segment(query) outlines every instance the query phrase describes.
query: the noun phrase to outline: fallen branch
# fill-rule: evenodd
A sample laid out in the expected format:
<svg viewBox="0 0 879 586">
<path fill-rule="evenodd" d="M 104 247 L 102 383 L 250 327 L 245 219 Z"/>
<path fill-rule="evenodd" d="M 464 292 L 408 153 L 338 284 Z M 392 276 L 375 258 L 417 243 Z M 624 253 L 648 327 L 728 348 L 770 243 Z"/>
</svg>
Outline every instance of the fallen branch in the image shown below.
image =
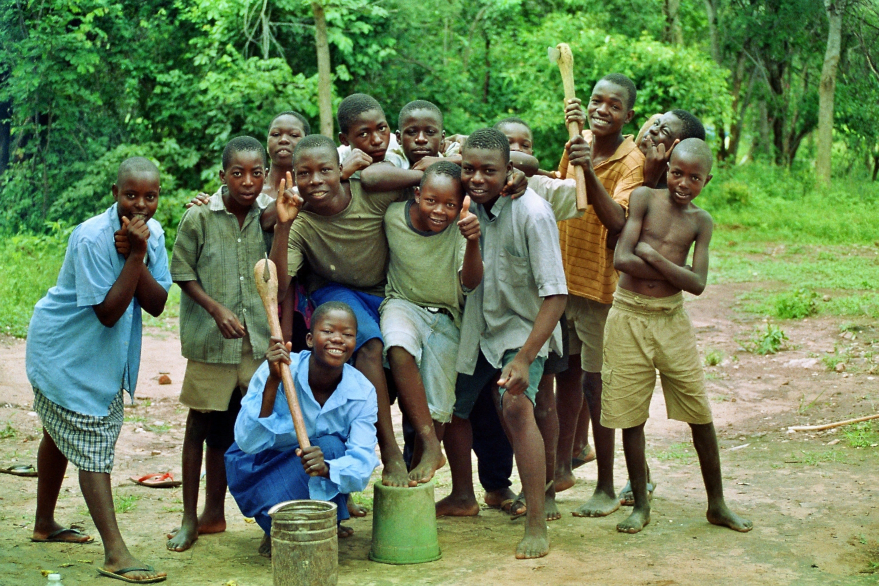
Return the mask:
<svg viewBox="0 0 879 586">
<path fill-rule="evenodd" d="M 870 420 L 879 419 L 879 413 L 873 415 L 852 419 L 827 424 L 812 426 L 795 426 L 787 428 L 789 432 L 814 431 L 820 431 Z"/>
</svg>

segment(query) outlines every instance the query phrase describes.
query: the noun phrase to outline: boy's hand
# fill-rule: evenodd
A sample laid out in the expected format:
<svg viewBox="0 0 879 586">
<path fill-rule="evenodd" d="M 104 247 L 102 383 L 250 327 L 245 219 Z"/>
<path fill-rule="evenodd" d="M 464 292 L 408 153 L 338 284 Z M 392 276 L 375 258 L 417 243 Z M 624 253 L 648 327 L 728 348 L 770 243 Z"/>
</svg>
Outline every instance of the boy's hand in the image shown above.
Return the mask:
<svg viewBox="0 0 879 586">
<path fill-rule="evenodd" d="M 304 201 L 298 193 L 298 189 L 293 184 L 292 174 L 288 171 L 285 178 L 282 178 L 276 203 L 277 219 L 277 224 L 285 224 L 293 221 L 298 214 L 302 206 Z"/>
<path fill-rule="evenodd" d="M 194 198 L 185 204 L 185 208 L 189 208 L 195 206 L 207 205 L 210 200 L 210 195 L 203 192 L 199 192 Z"/>
<path fill-rule="evenodd" d="M 592 171 L 592 159 L 591 146 L 581 134 L 572 138 L 566 143 L 565 147 L 568 151 L 569 161 L 572 165 L 583 167 L 586 171 Z"/>
<path fill-rule="evenodd" d="M 281 364 L 291 364 L 290 353 L 293 344 L 289 342 L 285 344 L 280 338 L 270 337 L 270 345 L 266 353 L 266 358 L 268 361 L 271 375 L 277 378 L 281 379 Z"/>
<path fill-rule="evenodd" d="M 442 161 L 445 161 L 446 159 L 442 157 L 425 156 L 414 164 L 410 169 L 416 170 L 423 171 L 427 169 L 431 164 Z"/>
<path fill-rule="evenodd" d="M 668 162 L 671 152 L 680 141 L 677 138 L 667 152 L 664 143 L 653 143 L 653 141 L 645 139 L 644 143 L 646 160 L 644 166 L 645 185 L 656 186 L 662 175 L 668 168 Z"/>
<path fill-rule="evenodd" d="M 516 199 L 523 196 L 528 186 L 527 177 L 523 171 L 512 167 L 512 170 L 507 173 L 506 183 L 501 192 L 501 196 L 508 196 L 512 199 Z"/>
<path fill-rule="evenodd" d="M 122 227 L 114 233 L 114 241 L 117 252 L 127 259 L 131 251 L 130 244 L 128 238 L 128 218 L 122 218 Z"/>
<path fill-rule="evenodd" d="M 565 125 L 576 122 L 581 129 L 588 128 L 588 125 L 586 121 L 586 117 L 581 104 L 581 100 L 577 98 L 572 98 L 567 102 L 565 109 Z"/>
<path fill-rule="evenodd" d="M 306 448 L 297 448 L 295 454 L 300 457 L 305 472 L 310 476 L 315 477 L 320 476 L 325 477 L 329 477 L 329 468 L 324 459 L 324 456 L 319 446 L 313 445 Z"/>
<path fill-rule="evenodd" d="M 372 164 L 372 157 L 361 150 L 356 148 L 353 148 L 340 166 L 342 170 L 341 175 L 342 180 L 347 180 L 356 172 L 365 168 Z"/>
<path fill-rule="evenodd" d="M 635 247 L 634 251 L 635 255 L 639 257 L 648 262 L 658 254 L 656 250 L 652 246 L 645 242 L 641 241 Z"/>
<path fill-rule="evenodd" d="M 469 211 L 471 200 L 469 196 L 465 196 L 462 206 L 460 216 L 457 224 L 461 233 L 466 239 L 478 241 L 480 237 L 481 233 L 480 227 L 477 216 Z"/>
<path fill-rule="evenodd" d="M 529 385 L 529 370 L 530 366 L 524 358 L 520 358 L 520 354 L 517 354 L 512 361 L 505 366 L 502 371 L 497 383 L 499 387 L 505 388 L 507 392 L 516 395 L 523 394 Z"/>
<path fill-rule="evenodd" d="M 214 318 L 223 337 L 227 339 L 235 339 L 244 337 L 246 330 L 235 314 L 225 307 L 218 303 L 216 308 L 211 315 Z"/>
<path fill-rule="evenodd" d="M 123 229 L 127 231 L 127 237 L 130 248 L 129 257 L 132 252 L 141 257 L 145 256 L 147 252 L 147 245 L 150 234 L 146 221 L 143 217 L 137 216 L 131 221 L 126 217 L 122 218 Z"/>
</svg>

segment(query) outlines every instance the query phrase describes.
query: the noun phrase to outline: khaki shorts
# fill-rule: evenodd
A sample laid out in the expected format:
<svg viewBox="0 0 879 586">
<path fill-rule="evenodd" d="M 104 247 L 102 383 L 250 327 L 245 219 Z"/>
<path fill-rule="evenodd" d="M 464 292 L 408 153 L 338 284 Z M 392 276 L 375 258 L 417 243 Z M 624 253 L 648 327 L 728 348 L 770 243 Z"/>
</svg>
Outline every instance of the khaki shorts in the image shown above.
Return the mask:
<svg viewBox="0 0 879 586">
<path fill-rule="evenodd" d="M 231 397 L 236 388 L 240 388 L 242 395 L 246 393 L 251 377 L 265 359 L 254 359 L 249 336 L 245 335 L 242 341 L 242 356 L 240 364 L 226 364 L 204 363 L 188 359 L 179 402 L 188 407 L 198 411 L 224 411 L 228 409 Z"/>
<path fill-rule="evenodd" d="M 599 373 L 602 369 L 603 345 L 605 325 L 611 305 L 602 303 L 583 297 L 568 295 L 565 315 L 568 325 L 569 355 L 581 355 L 581 367 L 584 372 Z"/>
<path fill-rule="evenodd" d="M 683 305 L 682 293 L 662 298 L 653 298 L 618 288 L 614 295 L 614 300 L 605 329 L 601 424 L 610 428 L 631 428 L 643 423 L 649 418 L 649 408 L 658 369 L 666 404 L 668 418 L 695 424 L 706 424 L 712 421 L 711 409 L 705 393 L 704 375 L 696 345 L 695 333 Z"/>
</svg>

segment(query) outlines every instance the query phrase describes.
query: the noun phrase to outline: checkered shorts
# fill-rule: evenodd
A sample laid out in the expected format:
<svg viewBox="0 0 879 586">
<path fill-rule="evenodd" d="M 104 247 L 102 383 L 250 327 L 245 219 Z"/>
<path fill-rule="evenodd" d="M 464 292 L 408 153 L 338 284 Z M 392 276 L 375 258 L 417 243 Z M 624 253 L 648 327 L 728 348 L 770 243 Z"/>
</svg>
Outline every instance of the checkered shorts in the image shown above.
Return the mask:
<svg viewBox="0 0 879 586">
<path fill-rule="evenodd" d="M 109 414 L 103 417 L 82 414 L 67 409 L 51 401 L 38 389 L 34 387 L 34 409 L 41 419 L 45 430 L 50 436 L 60 451 L 74 466 L 83 471 L 109 474 L 113 470 L 116 443 L 123 424 L 124 393 L 121 389 L 109 406 Z"/>
</svg>

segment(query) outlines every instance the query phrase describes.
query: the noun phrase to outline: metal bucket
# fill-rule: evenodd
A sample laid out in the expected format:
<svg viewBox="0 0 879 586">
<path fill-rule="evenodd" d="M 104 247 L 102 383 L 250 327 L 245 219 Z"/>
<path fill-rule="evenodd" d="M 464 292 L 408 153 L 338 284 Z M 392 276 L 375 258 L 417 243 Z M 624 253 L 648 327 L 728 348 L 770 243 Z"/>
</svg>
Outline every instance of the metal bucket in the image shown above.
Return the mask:
<svg viewBox="0 0 879 586">
<path fill-rule="evenodd" d="M 415 487 L 390 487 L 382 485 L 377 481 L 374 485 L 374 502 L 372 544 L 369 557 L 373 561 L 390 564 L 414 564 L 434 561 L 442 557 L 438 542 L 434 495 L 434 481 Z"/>
<path fill-rule="evenodd" d="M 272 520 L 271 536 L 272 544 L 272 563 L 274 586 L 336 586 L 338 581 L 337 507 L 335 503 L 313 500 L 293 500 L 280 503 L 271 508 L 268 513 Z"/>
</svg>

